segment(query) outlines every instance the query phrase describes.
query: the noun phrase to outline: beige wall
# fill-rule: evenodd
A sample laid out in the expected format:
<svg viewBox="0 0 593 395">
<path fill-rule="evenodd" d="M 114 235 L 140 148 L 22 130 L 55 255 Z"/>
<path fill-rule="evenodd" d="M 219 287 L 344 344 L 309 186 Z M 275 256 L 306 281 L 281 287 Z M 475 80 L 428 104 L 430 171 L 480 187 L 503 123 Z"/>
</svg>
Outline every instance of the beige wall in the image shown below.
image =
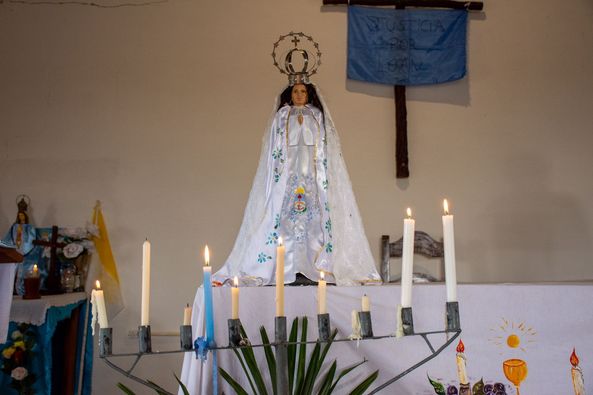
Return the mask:
<svg viewBox="0 0 593 395">
<path fill-rule="evenodd" d="M 322 87 L 341 136 L 344 154 L 373 252 L 377 259 L 381 234 L 401 235 L 401 219 L 407 205 L 415 210 L 418 228 L 440 237 L 441 198 L 449 197 L 456 217 L 458 276 L 461 282 L 537 281 L 593 279 L 590 247 L 593 241 L 592 116 L 593 112 L 593 6 L 589 0 L 570 0 L 559 6 L 555 1 L 486 1 L 484 15 L 473 15 L 469 24 L 469 78 L 446 85 L 407 89 L 411 179 L 397 182 L 394 172 L 394 108 L 391 88 L 345 80 L 346 37 L 345 9 L 320 7 L 321 0 L 216 1 L 200 2 L 174 0 L 159 5 L 106 9 L 84 6 L 0 4 L 0 229 L 7 229 L 15 216 L 15 196 L 24 192 L 32 198 L 32 219 L 36 225 L 82 225 L 89 218 L 96 198 L 102 201 L 122 279 L 127 307 L 114 321 L 117 351 L 136 351 L 136 342 L 124 335 L 139 323 L 141 244 L 146 236 L 153 241 L 153 330 L 174 330 L 181 321 L 183 304 L 191 301 L 200 279 L 200 249 L 209 242 L 215 267 L 221 265 L 235 240 L 259 154 L 261 137 L 275 97 L 286 81 L 271 65 L 271 46 L 278 36 L 291 30 L 308 32 L 322 45 L 323 65 L 315 80 Z M 180 369 L 180 357 L 142 363 L 140 374 L 173 387 L 172 372 Z M 96 360 L 95 394 L 112 393 L 117 376 Z M 158 348 L 174 348 L 177 339 L 155 339 Z"/>
</svg>

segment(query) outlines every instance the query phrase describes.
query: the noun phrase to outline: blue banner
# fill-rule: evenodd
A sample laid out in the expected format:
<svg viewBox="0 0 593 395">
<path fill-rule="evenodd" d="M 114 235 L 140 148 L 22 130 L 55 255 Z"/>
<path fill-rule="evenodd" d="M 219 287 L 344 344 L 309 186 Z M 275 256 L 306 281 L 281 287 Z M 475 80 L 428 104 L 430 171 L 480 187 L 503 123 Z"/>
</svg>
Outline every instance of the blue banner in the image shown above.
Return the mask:
<svg viewBox="0 0 593 395">
<path fill-rule="evenodd" d="M 466 72 L 466 52 L 467 10 L 402 10 L 370 7 L 350 6 L 348 17 L 348 78 L 358 80 L 393 85 L 417 85 L 442 83 L 463 78 Z"/>
</svg>

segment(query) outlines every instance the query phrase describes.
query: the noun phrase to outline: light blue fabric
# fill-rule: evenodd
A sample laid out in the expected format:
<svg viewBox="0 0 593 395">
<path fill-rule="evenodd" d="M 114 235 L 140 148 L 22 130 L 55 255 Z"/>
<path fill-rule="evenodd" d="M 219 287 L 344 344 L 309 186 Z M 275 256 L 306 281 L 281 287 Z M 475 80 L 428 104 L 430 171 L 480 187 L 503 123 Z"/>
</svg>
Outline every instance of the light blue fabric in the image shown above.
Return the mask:
<svg viewBox="0 0 593 395">
<path fill-rule="evenodd" d="M 348 17 L 348 63 L 347 70 L 348 78 L 352 79 L 391 85 L 417 85 L 442 83 L 463 78 L 466 73 L 466 46 L 467 10 L 403 10 L 356 6 L 350 6 Z"/>
<path fill-rule="evenodd" d="M 32 351 L 36 354 L 30 364 L 30 372 L 35 374 L 37 378 L 33 388 L 36 395 L 51 395 L 52 375 L 52 338 L 59 322 L 70 317 L 73 310 L 82 305 L 79 326 L 79 334 L 82 334 L 84 330 L 85 317 L 88 313 L 86 299 L 66 306 L 58 307 L 52 307 L 47 310 L 46 322 L 41 326 L 30 325 L 36 335 L 36 344 Z M 91 382 L 93 357 L 92 337 L 87 343 L 85 347 L 85 364 L 83 374 L 83 389 L 82 394 L 87 395 L 91 393 Z M 17 395 L 17 391 L 10 387 L 11 377 L 0 372 L 0 394 L 7 395 Z M 78 345 L 77 350 L 79 356 L 79 351 L 83 344 L 83 335 L 78 336 Z M 18 323 L 11 322 L 9 328 L 9 336 L 17 327 Z M 76 373 L 78 378 L 79 370 L 79 364 L 77 364 Z M 0 345 L 0 352 L 5 348 L 4 345 Z M 90 319 L 87 328 L 90 332 Z M 53 372 L 59 375 L 60 372 Z M 78 379 L 74 381 L 78 384 Z"/>
</svg>

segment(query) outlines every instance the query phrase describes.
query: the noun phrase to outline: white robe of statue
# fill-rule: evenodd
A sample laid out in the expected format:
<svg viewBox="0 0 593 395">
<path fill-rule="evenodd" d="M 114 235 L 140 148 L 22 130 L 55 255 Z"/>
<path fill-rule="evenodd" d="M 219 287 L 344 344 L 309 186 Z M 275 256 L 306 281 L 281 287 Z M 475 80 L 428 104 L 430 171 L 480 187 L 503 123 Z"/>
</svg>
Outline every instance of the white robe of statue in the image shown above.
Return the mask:
<svg viewBox="0 0 593 395">
<path fill-rule="evenodd" d="M 351 285 L 380 281 L 362 224 L 340 148 L 339 139 L 326 106 L 322 102 L 325 112 L 312 105 L 298 106 L 285 105 L 275 112 L 265 135 L 259 165 L 245 211 L 243 222 L 233 249 L 225 264 L 213 277 L 214 281 L 224 282 L 238 275 L 243 285 L 266 285 L 275 283 L 276 247 L 281 236 L 286 247 L 285 262 L 285 283 L 293 282 L 298 272 L 315 281 L 319 279 L 319 272 L 323 271 L 330 282 L 335 281 L 339 285 Z"/>
</svg>

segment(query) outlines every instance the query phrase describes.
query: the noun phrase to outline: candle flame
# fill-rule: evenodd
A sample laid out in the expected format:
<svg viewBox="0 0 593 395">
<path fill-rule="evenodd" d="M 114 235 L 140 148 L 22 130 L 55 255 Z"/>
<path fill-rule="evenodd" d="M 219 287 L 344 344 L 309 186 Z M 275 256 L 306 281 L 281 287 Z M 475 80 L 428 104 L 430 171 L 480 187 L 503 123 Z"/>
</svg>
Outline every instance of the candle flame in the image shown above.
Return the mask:
<svg viewBox="0 0 593 395">
<path fill-rule="evenodd" d="M 323 280 L 324 280 L 324 273 L 322 270 L 320 273 L 320 279 Z"/>
<path fill-rule="evenodd" d="M 281 236 L 279 237 L 278 238 L 278 245 L 281 246 L 283 245 L 283 240 Z"/>
<path fill-rule="evenodd" d="M 98 280 L 96 280 L 96 286 L 97 290 L 100 290 L 101 288 L 100 281 Z"/>
<path fill-rule="evenodd" d="M 37 264 L 34 264 L 33 271 L 34 273 L 38 272 L 38 268 Z"/>
<path fill-rule="evenodd" d="M 573 351 L 570 357 L 570 362 L 572 365 L 572 366 L 576 368 L 577 367 L 579 363 L 579 359 L 576 354 L 575 350 L 573 347 Z"/>
<path fill-rule="evenodd" d="M 465 349 L 463 342 L 460 340 L 457 346 L 456 351 L 459 353 L 463 353 Z"/>
<path fill-rule="evenodd" d="M 237 287 L 238 287 L 239 283 L 238 281 L 238 277 L 236 276 L 235 275 L 233 282 L 234 286 Z"/>
<path fill-rule="evenodd" d="M 444 211 L 445 215 L 449 215 L 449 208 L 447 199 L 444 199 L 443 204 Z"/>
<path fill-rule="evenodd" d="M 407 215 L 407 218 L 410 219 L 412 218 L 412 213 L 411 208 L 408 207 L 406 211 Z"/>
<path fill-rule="evenodd" d="M 205 266 L 209 266 L 210 264 L 210 255 L 209 250 L 207 245 L 206 245 L 204 250 L 204 254 Z"/>
</svg>

